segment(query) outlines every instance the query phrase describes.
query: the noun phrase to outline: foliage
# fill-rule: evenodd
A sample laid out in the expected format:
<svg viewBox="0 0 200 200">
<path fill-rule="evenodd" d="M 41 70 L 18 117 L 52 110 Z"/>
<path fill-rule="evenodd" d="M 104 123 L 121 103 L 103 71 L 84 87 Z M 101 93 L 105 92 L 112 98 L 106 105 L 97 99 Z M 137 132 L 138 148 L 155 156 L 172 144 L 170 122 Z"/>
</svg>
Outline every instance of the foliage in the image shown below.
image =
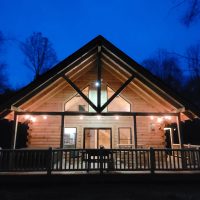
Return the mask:
<svg viewBox="0 0 200 200">
<path fill-rule="evenodd" d="M 35 78 L 38 78 L 41 74 L 45 72 L 57 62 L 57 58 L 55 50 L 53 48 L 51 43 L 48 38 L 43 36 L 41 32 L 34 32 L 31 36 L 27 38 L 25 42 L 21 42 L 20 44 L 20 48 L 24 54 L 25 56 L 25 65 L 31 69 L 34 73 Z"/>
<path fill-rule="evenodd" d="M 159 77 L 166 83 L 173 88 L 177 90 L 180 90 L 182 86 L 182 77 L 183 77 L 181 69 L 179 65 L 179 62 L 177 58 L 173 56 L 170 56 L 168 52 L 165 50 L 160 49 L 160 50 L 157 51 L 154 56 L 145 60 L 144 60 L 142 64 L 155 75 Z"/>
</svg>

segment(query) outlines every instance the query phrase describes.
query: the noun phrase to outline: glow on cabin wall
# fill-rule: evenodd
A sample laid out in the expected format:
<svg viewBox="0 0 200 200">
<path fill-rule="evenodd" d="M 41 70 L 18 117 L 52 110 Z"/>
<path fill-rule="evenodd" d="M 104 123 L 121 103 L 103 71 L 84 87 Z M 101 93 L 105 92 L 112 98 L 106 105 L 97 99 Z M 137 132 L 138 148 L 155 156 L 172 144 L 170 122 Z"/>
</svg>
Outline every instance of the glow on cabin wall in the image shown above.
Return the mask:
<svg viewBox="0 0 200 200">
<path fill-rule="evenodd" d="M 164 116 L 137 116 L 137 133 L 138 143 L 138 147 L 149 148 L 149 147 L 160 148 L 164 148 L 165 146 L 165 137 L 164 128 L 168 126 L 170 124 L 176 122 L 176 118 L 175 116 L 171 116 L 168 115 Z"/>
<path fill-rule="evenodd" d="M 142 147 L 143 148 L 148 148 L 152 147 L 157 148 L 163 148 L 165 144 L 164 131 L 164 127 L 166 126 L 162 123 L 157 121 L 157 118 L 158 120 L 159 116 L 137 116 L 137 144 L 138 148 Z"/>
<path fill-rule="evenodd" d="M 88 111 L 88 106 L 89 106 L 87 102 L 78 94 L 76 94 L 76 95 L 71 98 L 72 99 L 67 100 L 64 104 L 64 110 L 67 111 Z M 82 89 L 83 94 L 88 97 L 89 93 L 89 87 L 86 87 L 83 91 Z"/>
<path fill-rule="evenodd" d="M 119 95 L 118 94 L 108 106 L 107 107 L 109 113 L 109 111 L 111 112 L 115 111 L 122 112 L 130 112 L 131 110 L 131 104 L 126 100 Z M 108 97 L 107 97 L 108 99 L 116 92 L 114 91 L 109 87 L 107 85 L 107 91 Z"/>
<path fill-rule="evenodd" d="M 95 84 L 91 84 L 89 88 L 89 98 L 94 104 L 95 105 L 97 106 L 97 90 L 99 86 L 100 88 L 100 86 L 96 84 L 96 82 L 93 83 Z M 108 100 L 107 94 L 106 85 L 102 83 L 101 85 L 101 107 L 105 102 L 106 104 L 107 98 Z M 93 108 L 90 105 L 89 108 L 89 112 L 95 112 Z M 104 111 L 107 111 L 107 109 L 104 109 Z"/>
<path fill-rule="evenodd" d="M 61 122 L 61 116 L 40 115 L 39 115 L 19 115 L 19 121 L 24 122 L 22 123 L 27 123 L 29 128 L 28 131 L 27 146 L 30 148 L 41 148 L 56 147 L 54 148 L 60 147 L 60 142 Z"/>
<path fill-rule="evenodd" d="M 104 116 L 100 115 L 90 116 L 85 116 L 82 115 L 78 116 L 65 116 L 64 125 L 65 128 L 76 128 L 77 130 L 77 138 L 76 147 L 79 148 L 83 148 L 84 136 L 84 130 L 87 128 L 95 129 L 98 128 L 103 129 L 107 129 L 111 130 L 112 148 L 118 148 L 119 138 L 118 139 L 119 128 L 122 127 L 127 127 L 131 128 L 133 134 L 133 117 L 131 116 L 117 116 L 119 115 L 113 116 Z M 92 143 L 92 140 L 96 141 L 95 137 L 97 136 L 93 135 L 91 135 L 90 139 L 90 143 Z M 102 139 L 107 137 L 104 135 L 103 137 L 103 130 L 101 131 L 102 135 Z M 93 145 L 97 145 L 95 143 L 88 145 L 92 148 Z M 131 137 L 134 138 L 133 136 Z"/>
</svg>

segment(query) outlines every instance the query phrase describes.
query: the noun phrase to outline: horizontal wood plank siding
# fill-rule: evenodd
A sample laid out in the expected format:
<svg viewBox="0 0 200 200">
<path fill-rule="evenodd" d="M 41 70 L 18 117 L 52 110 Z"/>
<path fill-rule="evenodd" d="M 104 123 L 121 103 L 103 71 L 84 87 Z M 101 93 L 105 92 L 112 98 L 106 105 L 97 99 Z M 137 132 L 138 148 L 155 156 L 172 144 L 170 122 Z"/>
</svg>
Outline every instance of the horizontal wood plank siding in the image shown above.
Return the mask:
<svg viewBox="0 0 200 200">
<path fill-rule="evenodd" d="M 97 127 L 112 128 L 112 144 L 113 148 L 117 148 L 118 140 L 118 127 L 132 127 L 132 134 L 134 134 L 133 123 L 133 117 L 120 117 L 119 121 L 112 117 L 104 117 L 100 120 L 98 120 L 94 117 L 85 117 L 81 121 L 78 116 L 74 117 L 75 116 L 65 116 L 65 122 L 64 127 L 77 127 L 77 148 L 83 148 L 83 131 L 85 127 Z M 38 116 L 37 121 L 33 123 L 29 123 L 28 147 L 59 147 L 60 145 L 61 121 L 61 117 L 57 116 L 48 116 L 47 120 L 43 120 L 42 116 Z M 72 98 L 76 93 L 68 84 L 64 85 L 63 81 L 59 81 L 62 85 L 61 89 L 57 86 L 59 88 L 58 92 L 54 91 L 55 95 L 49 95 L 45 92 L 46 97 L 41 100 L 34 98 L 31 103 L 31 99 L 28 104 L 27 109 L 25 103 L 22 109 L 33 111 L 44 111 L 60 112 L 64 111 L 64 105 L 66 101 Z M 138 147 L 148 148 L 151 146 L 160 148 L 164 146 L 164 132 L 159 129 L 158 124 L 154 125 L 156 126 L 155 131 L 150 131 L 150 121 L 148 117 L 137 117 L 137 127 L 138 143 Z M 166 109 L 153 101 L 145 97 L 138 91 L 136 92 L 137 88 L 131 85 L 130 85 L 121 92 L 121 96 L 127 100 L 131 105 L 131 112 L 166 112 Z M 90 70 L 83 75 L 81 75 L 81 78 L 77 77 L 73 81 L 79 88 L 84 89 L 90 83 L 96 79 L 96 71 L 95 67 L 90 67 Z M 117 80 L 112 74 L 107 71 L 103 71 L 103 81 L 107 82 L 109 87 L 110 87 L 115 91 L 122 85 L 123 81 Z M 41 92 L 39 96 L 42 96 Z"/>
</svg>

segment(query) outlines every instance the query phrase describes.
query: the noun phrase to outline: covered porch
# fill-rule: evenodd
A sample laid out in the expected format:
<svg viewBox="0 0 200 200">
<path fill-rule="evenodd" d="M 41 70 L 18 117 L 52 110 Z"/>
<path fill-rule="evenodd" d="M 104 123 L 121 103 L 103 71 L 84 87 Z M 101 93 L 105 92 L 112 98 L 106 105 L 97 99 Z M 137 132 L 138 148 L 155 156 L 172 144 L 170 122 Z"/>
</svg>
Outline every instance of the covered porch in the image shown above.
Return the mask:
<svg viewBox="0 0 200 200">
<path fill-rule="evenodd" d="M 15 112 L 15 121 L 13 131 L 13 135 L 12 148 L 15 149 L 18 136 L 18 121 L 30 124 L 29 125 L 27 140 L 27 144 L 28 148 L 48 148 L 50 147 L 55 148 L 76 149 L 74 148 L 83 149 L 98 149 L 101 147 L 108 149 L 136 149 L 162 148 L 183 148 L 183 144 L 181 132 L 180 119 L 181 114 L 177 113 L 129 112 L 105 112 L 98 114 L 99 113 L 76 112 Z M 176 123 L 176 128 L 169 127 L 171 123 Z"/>
</svg>

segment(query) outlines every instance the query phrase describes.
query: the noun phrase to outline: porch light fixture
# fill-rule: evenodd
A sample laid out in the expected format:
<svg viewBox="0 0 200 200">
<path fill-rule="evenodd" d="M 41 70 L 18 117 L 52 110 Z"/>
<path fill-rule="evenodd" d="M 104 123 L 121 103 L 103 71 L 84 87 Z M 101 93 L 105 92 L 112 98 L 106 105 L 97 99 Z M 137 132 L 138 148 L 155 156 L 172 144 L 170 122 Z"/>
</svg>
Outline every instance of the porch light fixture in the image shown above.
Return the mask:
<svg viewBox="0 0 200 200">
<path fill-rule="evenodd" d="M 96 87 L 99 87 L 100 85 L 99 81 L 96 81 L 95 84 Z"/>
<path fill-rule="evenodd" d="M 45 119 L 46 121 L 47 117 L 46 114 L 45 116 L 44 114 L 43 119 Z"/>
<path fill-rule="evenodd" d="M 153 120 L 154 118 L 154 116 L 150 116 L 150 119 Z"/>
<path fill-rule="evenodd" d="M 167 120 L 171 120 L 171 116 L 165 116 L 164 118 Z"/>
<path fill-rule="evenodd" d="M 36 117 L 32 117 L 29 119 L 33 122 L 36 122 Z"/>
<path fill-rule="evenodd" d="M 30 115 L 25 115 L 25 119 L 27 120 L 30 119 Z"/>
<path fill-rule="evenodd" d="M 101 116 L 99 115 L 97 115 L 97 119 L 100 120 L 101 118 Z"/>
<path fill-rule="evenodd" d="M 161 118 L 157 118 L 157 122 L 160 123 L 163 121 L 163 118 L 159 117 Z"/>
<path fill-rule="evenodd" d="M 78 117 L 81 119 L 79 120 L 83 120 L 83 116 Z"/>
<path fill-rule="evenodd" d="M 118 120 L 119 120 L 119 116 L 115 116 L 115 119 Z"/>
</svg>

